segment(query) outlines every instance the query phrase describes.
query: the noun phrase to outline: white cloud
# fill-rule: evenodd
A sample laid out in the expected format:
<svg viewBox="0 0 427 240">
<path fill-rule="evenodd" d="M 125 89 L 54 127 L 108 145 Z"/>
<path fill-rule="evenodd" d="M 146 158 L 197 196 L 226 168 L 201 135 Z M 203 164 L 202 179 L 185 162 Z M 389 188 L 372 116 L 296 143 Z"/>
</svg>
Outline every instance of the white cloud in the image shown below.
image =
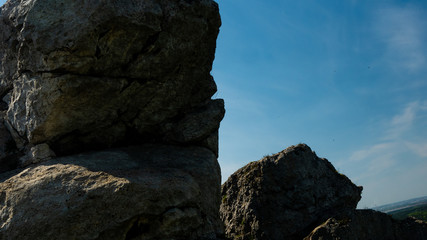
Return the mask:
<svg viewBox="0 0 427 240">
<path fill-rule="evenodd" d="M 369 179 L 379 175 L 391 168 L 395 166 L 398 162 L 396 156 L 399 155 L 402 150 L 395 142 L 389 142 L 385 143 L 381 143 L 356 151 L 352 154 L 348 163 L 355 167 L 360 166 L 362 171 L 355 175 L 352 179 L 356 182 L 364 181 L 364 179 Z"/>
<path fill-rule="evenodd" d="M 420 157 L 426 157 L 427 159 L 427 141 L 425 142 L 406 142 L 406 146 L 416 154 Z"/>
<path fill-rule="evenodd" d="M 398 127 L 402 126 L 409 127 L 411 126 L 414 119 L 415 113 L 419 105 L 419 102 L 412 102 L 406 106 L 402 114 L 399 114 L 394 117 L 393 116 L 392 122 L 391 122 L 393 126 L 398 126 Z"/>
<path fill-rule="evenodd" d="M 408 103 L 402 112 L 394 116 L 389 124 L 389 128 L 386 130 L 385 139 L 390 140 L 395 140 L 401 137 L 406 131 L 410 130 L 413 126 L 414 120 L 418 111 L 422 109 L 419 101 Z"/>
<path fill-rule="evenodd" d="M 402 171 L 396 171 L 389 175 L 378 177 L 372 180 L 363 179 L 360 183 L 364 186 L 362 199 L 357 206 L 361 208 L 378 206 L 390 203 L 427 195 L 427 191 L 425 184 L 427 181 L 427 160 L 417 165 L 413 165 Z"/>
<path fill-rule="evenodd" d="M 409 159 L 401 159 L 402 156 L 408 156 L 412 155 L 421 158 L 427 157 L 427 139 L 421 134 L 412 135 L 412 132 L 419 131 L 417 123 L 417 120 L 423 121 L 424 119 L 417 119 L 423 113 L 427 112 L 426 102 L 416 101 L 407 104 L 399 113 L 392 117 L 384 130 L 384 137 L 379 139 L 377 143 L 355 151 L 350 155 L 348 164 L 355 165 L 363 165 L 364 172 L 362 172 L 355 178 L 360 179 L 372 177 L 377 175 Z"/>
<path fill-rule="evenodd" d="M 380 35 L 380 40 L 385 43 L 387 48 L 385 56 L 386 61 L 390 64 L 393 69 L 402 69 L 402 68 L 411 72 L 425 68 L 427 64 L 427 59 L 424 42 L 426 41 L 427 31 L 427 19 L 424 13 L 414 7 L 410 6 L 408 7 L 390 7 L 379 10 L 376 14 L 377 18 L 376 17 L 375 31 Z"/>
<path fill-rule="evenodd" d="M 350 161 L 360 161 L 365 160 L 369 158 L 372 158 L 372 156 L 377 156 L 383 153 L 389 149 L 393 148 L 394 144 L 390 143 L 379 143 L 381 144 L 377 144 L 366 149 L 364 149 L 353 152 L 350 158 Z"/>
</svg>

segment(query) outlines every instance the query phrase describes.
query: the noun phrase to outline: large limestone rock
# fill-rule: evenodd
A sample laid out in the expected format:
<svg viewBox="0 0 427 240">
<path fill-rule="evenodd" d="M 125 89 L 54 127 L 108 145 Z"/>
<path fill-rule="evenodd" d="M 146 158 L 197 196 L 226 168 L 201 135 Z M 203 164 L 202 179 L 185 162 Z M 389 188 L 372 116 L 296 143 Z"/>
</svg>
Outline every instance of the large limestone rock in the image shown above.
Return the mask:
<svg viewBox="0 0 427 240">
<path fill-rule="evenodd" d="M 312 233 L 303 240 L 334 240 L 338 239 L 353 240 L 365 239 L 386 240 L 420 240 L 427 239 L 427 223 L 413 218 L 408 218 L 402 221 L 395 220 L 389 215 L 379 212 L 371 210 L 356 210 L 356 211 L 340 216 L 332 217 L 312 231 Z"/>
<path fill-rule="evenodd" d="M 13 239 L 27 240 L 40 239 L 109 239 L 113 240 L 128 239 L 215 239 L 216 235 L 221 233 L 221 224 L 218 211 L 220 200 L 220 170 L 214 154 L 205 148 L 199 147 L 175 147 L 163 145 L 144 145 L 82 154 L 59 158 L 26 169 L 18 174 L 6 173 L 0 176 L 0 240 Z"/>
<path fill-rule="evenodd" d="M 337 172 L 328 160 L 319 157 L 305 144 L 296 145 L 274 155 L 265 157 L 259 161 L 250 163 L 233 174 L 222 186 L 222 202 L 220 210 L 221 217 L 225 225 L 226 236 L 232 239 L 267 239 L 271 240 L 294 239 L 301 239 L 308 235 L 316 226 L 331 216 L 353 210 L 356 206 L 361 197 L 362 188 L 356 186 L 345 176 Z"/>
<path fill-rule="evenodd" d="M 219 124 L 224 114 L 224 101 L 211 99 L 217 88 L 210 74 L 220 22 L 218 6 L 213 0 L 126 0 L 96 1 L 74 0 L 9 0 L 0 9 L 0 240 L 24 239 L 214 239 L 224 231 L 219 216 L 220 194 L 220 171 L 217 161 Z"/>
<path fill-rule="evenodd" d="M 210 74 L 220 22 L 217 4 L 211 0 L 188 1 L 184 0 L 147 0 L 143 1 L 129 0 L 104 1 L 64 0 L 10 0 L 0 9 L 0 94 L 8 106 L 6 120 L 16 133 L 15 142 L 25 142 L 19 146 L 26 151 L 39 144 L 48 144 L 57 155 L 132 143 L 160 142 L 177 144 L 205 146 L 217 152 L 217 130 L 224 113 L 223 100 L 210 100 L 217 88 Z M 192 131 L 191 126 L 196 126 L 198 132 Z"/>
</svg>

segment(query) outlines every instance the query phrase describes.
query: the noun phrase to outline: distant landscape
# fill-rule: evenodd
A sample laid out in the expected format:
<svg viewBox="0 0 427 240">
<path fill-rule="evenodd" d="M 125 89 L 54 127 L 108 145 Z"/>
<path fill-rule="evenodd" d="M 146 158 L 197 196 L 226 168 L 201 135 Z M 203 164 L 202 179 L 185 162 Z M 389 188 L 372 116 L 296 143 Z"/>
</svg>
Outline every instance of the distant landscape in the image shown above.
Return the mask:
<svg viewBox="0 0 427 240">
<path fill-rule="evenodd" d="M 393 218 L 401 220 L 411 216 L 424 221 L 427 221 L 427 196 L 424 197 L 416 198 L 408 200 L 395 203 L 389 204 L 374 208 L 374 210 L 380 211 L 388 214 L 392 216 Z"/>
</svg>

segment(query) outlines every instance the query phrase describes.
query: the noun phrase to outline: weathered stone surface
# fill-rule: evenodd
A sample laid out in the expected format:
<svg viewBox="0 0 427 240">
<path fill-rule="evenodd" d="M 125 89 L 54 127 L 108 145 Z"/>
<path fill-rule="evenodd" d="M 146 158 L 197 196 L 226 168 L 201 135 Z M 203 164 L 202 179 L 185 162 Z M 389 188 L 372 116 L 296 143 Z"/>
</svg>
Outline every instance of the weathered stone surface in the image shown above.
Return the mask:
<svg viewBox="0 0 427 240">
<path fill-rule="evenodd" d="M 218 154 L 218 129 L 225 112 L 223 100 L 211 100 L 217 88 L 210 74 L 220 22 L 218 7 L 213 0 L 124 0 L 102 1 L 66 0 L 9 0 L 0 9 L 0 175 L 0 239 L 214 239 L 223 233 L 222 223 L 219 217 L 220 193 L 220 171 L 216 158 Z"/>
<path fill-rule="evenodd" d="M 31 164 L 47 161 L 55 157 L 56 157 L 55 153 L 51 150 L 48 144 L 44 143 L 31 147 L 30 149 L 26 155 L 20 158 L 20 166 L 24 166 L 25 167 Z"/>
<path fill-rule="evenodd" d="M 331 216 L 354 209 L 361 197 L 362 188 L 354 185 L 346 176 L 339 174 L 328 160 L 319 157 L 306 145 L 302 144 L 296 146 L 292 146 L 283 151 L 271 156 L 267 156 L 259 161 L 250 163 L 233 174 L 222 186 L 222 202 L 220 210 L 221 217 L 226 227 L 226 236 L 233 239 L 301 239 L 309 234 L 313 228 Z"/>
<path fill-rule="evenodd" d="M 217 3 L 210 0 L 191 1 L 181 0 L 138 1 L 132 0 L 101 1 L 65 0 L 32 0 L 26 1 L 14 0 L 6 3 L 0 10 L 0 29 L 2 33 L 0 39 L 0 96 L 8 96 L 7 120 L 25 142 L 34 145 L 46 143 L 59 155 L 80 151 L 138 142 L 166 142 L 204 145 L 207 137 L 216 132 L 224 113 L 223 102 L 210 100 L 217 88 L 210 74 L 220 23 Z M 168 133 L 171 125 L 181 128 L 178 132 Z"/>
<path fill-rule="evenodd" d="M 0 173 L 8 171 L 16 168 L 19 164 L 18 159 L 21 155 L 16 147 L 16 145 L 13 138 L 9 132 L 3 121 L 4 113 L 0 113 Z"/>
<path fill-rule="evenodd" d="M 202 141 L 209 138 L 212 133 L 217 134 L 216 132 L 219 127 L 219 123 L 222 119 L 225 113 L 224 106 L 224 101 L 221 99 L 217 99 L 212 101 L 205 106 L 199 108 L 192 112 L 187 114 L 181 119 L 176 123 L 167 125 L 163 130 L 165 133 L 167 140 L 174 141 L 179 143 L 198 142 Z M 217 146 L 208 144 L 206 145 L 215 152 L 217 152 Z M 214 142 L 218 143 L 218 139 L 216 138 Z M 206 119 L 210 119 L 210 121 L 206 121 Z"/>
<path fill-rule="evenodd" d="M 9 173 L 0 175 L 0 239 L 132 239 L 215 239 L 216 235 L 222 233 L 218 210 L 220 202 L 220 170 L 214 154 L 205 148 L 199 147 L 177 147 L 162 145 L 144 145 L 82 154 L 59 158 L 26 169 L 15 175 Z"/>
<path fill-rule="evenodd" d="M 312 233 L 304 239 L 307 240 L 333 240 L 338 239 L 355 240 L 364 239 L 387 240 L 420 240 L 427 239 L 427 223 L 411 218 L 406 219 L 402 221 L 395 220 L 389 215 L 379 212 L 371 210 L 355 210 L 355 211 L 341 216 L 337 216 L 329 219 L 321 225 L 314 229 Z"/>
</svg>

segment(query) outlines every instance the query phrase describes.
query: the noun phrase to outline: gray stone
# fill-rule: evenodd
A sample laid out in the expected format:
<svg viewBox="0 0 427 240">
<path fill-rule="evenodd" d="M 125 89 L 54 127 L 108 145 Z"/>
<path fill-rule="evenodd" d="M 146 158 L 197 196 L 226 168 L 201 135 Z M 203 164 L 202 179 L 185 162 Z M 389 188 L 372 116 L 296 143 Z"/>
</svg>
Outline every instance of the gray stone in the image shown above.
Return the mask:
<svg viewBox="0 0 427 240">
<path fill-rule="evenodd" d="M 145 145 L 88 153 L 59 158 L 28 168 L 13 176 L 0 174 L 0 239 L 118 239 L 215 239 L 216 235 L 222 235 L 222 227 L 218 212 L 220 201 L 220 170 L 214 154 L 205 148 L 197 147 L 178 147 L 162 145 Z"/>
<path fill-rule="evenodd" d="M 20 158 L 20 166 L 26 167 L 28 165 L 37 163 L 47 161 L 55 157 L 56 157 L 56 155 L 50 148 L 46 143 L 43 143 L 30 148 L 30 149 L 26 155 Z"/>
<path fill-rule="evenodd" d="M 225 111 L 223 101 L 210 99 L 216 91 L 215 82 L 210 74 L 220 23 L 218 4 L 211 0 L 125 0 L 103 1 L 65 0 L 9 0 L 0 9 L 0 97 L 1 101 L 0 143 L 0 166 L 0 239 L 175 239 L 215 239 L 223 234 L 223 226 L 219 216 L 220 194 L 220 169 L 216 159 L 218 154 L 218 128 Z"/>
<path fill-rule="evenodd" d="M 14 140 L 12 136 L 9 132 L 7 128 L 4 124 L 2 115 L 1 117 L 0 115 L 0 173 L 1 173 L 17 168 L 19 164 L 18 159 L 21 156 L 17 148 Z"/>
<path fill-rule="evenodd" d="M 386 214 L 372 210 L 357 210 L 340 216 L 332 217 L 312 231 L 304 240 L 333 240 L 338 239 L 355 240 L 364 239 L 387 240 L 420 240 L 427 239 L 427 223 L 413 218 L 409 218 L 401 221 L 393 219 L 392 217 Z"/>
<path fill-rule="evenodd" d="M 206 105 L 187 114 L 176 123 L 166 125 L 163 130 L 165 133 L 165 137 L 168 141 L 172 141 L 180 143 L 185 143 L 194 142 L 192 143 L 200 142 L 206 139 L 206 146 L 217 154 L 218 149 L 217 142 L 218 144 L 217 131 L 219 128 L 219 123 L 225 115 L 224 102 L 222 99 L 217 99 L 212 101 Z M 206 119 L 210 119 L 210 121 L 206 121 Z"/>
<path fill-rule="evenodd" d="M 210 74 L 220 25 L 220 20 L 217 3 L 210 0 L 191 1 L 181 0 L 140 1 L 130 0 L 108 1 L 58 0 L 35 0 L 23 1 L 9 1 L 1 8 L 0 17 L 0 61 L 0 95 L 8 101 L 7 121 L 27 144 L 34 145 L 46 143 L 59 155 L 132 143 L 161 142 L 204 145 L 207 138 L 216 132 L 224 113 L 223 101 L 212 101 L 211 96 L 216 92 L 216 86 Z M 175 133 L 168 133 L 169 126 L 176 126 Z"/>
<path fill-rule="evenodd" d="M 221 217 L 225 225 L 226 236 L 232 239 L 267 239 L 271 240 L 294 239 L 301 239 L 310 233 L 313 228 L 331 216 L 354 209 L 361 197 L 362 188 L 356 186 L 345 176 L 337 172 L 330 162 L 323 158 L 318 158 L 307 145 L 300 144 L 296 146 L 292 146 L 281 152 L 264 158 L 256 162 L 252 162 L 232 174 L 222 187 L 222 202 L 220 210 Z"/>
</svg>

